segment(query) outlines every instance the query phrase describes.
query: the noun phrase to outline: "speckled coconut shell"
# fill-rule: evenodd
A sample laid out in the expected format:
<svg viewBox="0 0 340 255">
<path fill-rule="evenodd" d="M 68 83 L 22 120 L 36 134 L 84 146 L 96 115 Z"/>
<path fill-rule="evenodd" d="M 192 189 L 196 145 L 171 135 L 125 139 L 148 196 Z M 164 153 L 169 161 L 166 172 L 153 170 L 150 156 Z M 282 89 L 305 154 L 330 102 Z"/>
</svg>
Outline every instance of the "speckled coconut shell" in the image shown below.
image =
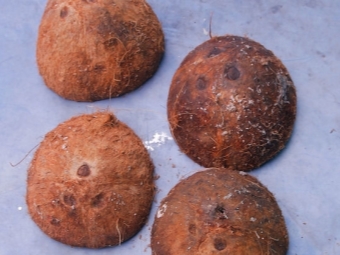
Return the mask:
<svg viewBox="0 0 340 255">
<path fill-rule="evenodd" d="M 39 70 L 47 86 L 55 92 L 66 99 L 78 101 L 93 101 L 116 97 L 133 90 L 139 87 L 154 74 L 158 67 L 164 51 L 164 36 L 159 21 L 150 6 L 143 0 L 49 0 L 40 24 L 37 46 L 37 59 Z"/>
<path fill-rule="evenodd" d="M 288 248 L 288 235 L 283 217 L 273 195 L 256 179 L 244 173 L 232 170 L 215 168 L 199 172 L 182 181 L 175 186 L 161 203 L 157 212 L 152 230 L 151 245 L 153 255 L 214 255 L 258 255 L 262 254 L 275 255 L 285 255 Z"/>
<path fill-rule="evenodd" d="M 189 53 L 176 72 L 173 78 L 168 97 L 168 117 L 172 133 L 181 150 L 196 162 L 205 167 L 230 167 L 236 170 L 248 171 L 258 167 L 273 157 L 284 147 L 292 132 L 296 114 L 296 95 L 295 88 L 287 70 L 278 58 L 271 52 L 258 43 L 246 38 L 235 36 L 220 36 L 205 42 Z"/>
<path fill-rule="evenodd" d="M 27 190 L 27 202 L 29 213 L 37 225 L 49 236 L 63 243 L 74 246 L 94 248 L 117 245 L 132 237 L 141 229 L 148 217 L 154 194 L 153 173 L 154 167 L 146 149 L 141 141 L 130 128 L 116 119 L 111 113 L 95 113 L 94 114 L 75 117 L 61 124 L 46 135 L 35 154 L 32 162 L 28 171 Z"/>
</svg>

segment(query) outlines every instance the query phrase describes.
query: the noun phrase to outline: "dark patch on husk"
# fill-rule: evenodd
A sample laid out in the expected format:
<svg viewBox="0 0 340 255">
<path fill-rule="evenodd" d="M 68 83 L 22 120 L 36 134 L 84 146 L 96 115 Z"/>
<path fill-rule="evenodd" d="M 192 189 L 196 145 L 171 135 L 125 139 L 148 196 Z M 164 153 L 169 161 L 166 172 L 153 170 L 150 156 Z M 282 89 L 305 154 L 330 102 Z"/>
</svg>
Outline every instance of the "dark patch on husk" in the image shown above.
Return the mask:
<svg viewBox="0 0 340 255">
<path fill-rule="evenodd" d="M 82 166 L 78 168 L 77 174 L 81 177 L 86 177 L 90 175 L 91 173 L 91 171 L 88 165 L 87 164 L 83 164 Z"/>
<path fill-rule="evenodd" d="M 60 12 L 60 16 L 61 18 L 65 18 L 67 16 L 68 12 L 68 7 L 66 6 L 62 8 Z"/>
<path fill-rule="evenodd" d="M 214 241 L 214 246 L 216 250 L 221 251 L 225 249 L 227 245 L 225 240 L 220 238 L 216 238 Z"/>
</svg>

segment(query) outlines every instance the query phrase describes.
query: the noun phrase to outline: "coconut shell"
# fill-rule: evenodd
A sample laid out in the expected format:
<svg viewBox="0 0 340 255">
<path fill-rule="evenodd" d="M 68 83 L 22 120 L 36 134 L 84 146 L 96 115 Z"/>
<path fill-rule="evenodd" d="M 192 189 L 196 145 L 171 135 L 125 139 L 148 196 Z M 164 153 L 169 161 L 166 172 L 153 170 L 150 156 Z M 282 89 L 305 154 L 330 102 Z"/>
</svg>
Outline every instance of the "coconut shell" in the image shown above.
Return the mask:
<svg viewBox="0 0 340 255">
<path fill-rule="evenodd" d="M 167 110 L 171 131 L 181 150 L 197 163 L 205 167 L 230 167 L 236 170 L 248 171 L 258 167 L 276 155 L 285 145 L 291 135 L 296 114 L 296 91 L 292 80 L 287 70 L 280 60 L 270 51 L 260 44 L 250 39 L 236 36 L 222 36 L 213 38 L 205 42 L 188 54 L 174 75 L 168 97 Z"/>
<path fill-rule="evenodd" d="M 257 254 L 280 255 L 286 254 L 288 247 L 288 234 L 281 211 L 272 193 L 255 178 L 233 170 L 215 168 L 199 172 L 182 181 L 175 186 L 161 203 L 157 212 L 152 230 L 151 245 L 153 255 L 193 255 L 214 255 L 252 255 Z"/>
<path fill-rule="evenodd" d="M 119 96 L 139 87 L 154 74 L 158 67 L 164 52 L 164 36 L 159 21 L 150 6 L 143 0 L 49 0 L 46 7 L 40 24 L 37 45 L 37 60 L 39 71 L 43 78 L 46 85 L 55 92 L 66 99 L 78 101 L 95 101 Z"/>
<path fill-rule="evenodd" d="M 142 228 L 148 217 L 154 194 L 153 172 L 154 166 L 142 142 L 131 129 L 108 113 L 96 113 L 75 117 L 61 124 L 46 135 L 35 154 L 28 171 L 27 190 L 26 199 L 30 215 L 43 232 L 54 239 L 72 246 L 95 248 L 117 245 L 132 237 Z"/>
</svg>

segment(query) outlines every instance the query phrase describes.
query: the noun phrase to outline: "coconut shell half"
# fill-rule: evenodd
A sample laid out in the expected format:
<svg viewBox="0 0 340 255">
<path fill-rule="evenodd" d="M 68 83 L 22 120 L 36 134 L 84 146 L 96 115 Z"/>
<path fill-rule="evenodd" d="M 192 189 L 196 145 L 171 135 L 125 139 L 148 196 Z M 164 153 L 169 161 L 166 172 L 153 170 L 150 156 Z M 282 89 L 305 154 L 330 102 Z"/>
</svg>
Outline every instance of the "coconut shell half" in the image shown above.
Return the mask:
<svg viewBox="0 0 340 255">
<path fill-rule="evenodd" d="M 148 217 L 154 194 L 153 172 L 154 166 L 142 142 L 131 129 L 108 113 L 95 113 L 75 117 L 61 124 L 46 135 L 35 154 L 28 171 L 27 190 L 26 199 L 30 215 L 37 225 L 49 236 L 63 243 L 73 246 L 96 248 L 118 245 L 135 235 L 143 226 Z"/>
<path fill-rule="evenodd" d="M 150 6 L 143 0 L 49 0 L 44 12 L 39 29 L 37 48 L 37 61 L 40 72 L 46 85 L 55 92 L 66 99 L 78 101 L 95 101 L 119 96 L 138 88 L 156 72 L 164 52 L 164 36 L 159 21 Z"/>
<path fill-rule="evenodd" d="M 172 133 L 181 150 L 197 163 L 205 167 L 230 167 L 236 170 L 249 171 L 258 167 L 272 158 L 283 148 L 291 135 L 296 115 L 296 91 L 292 80 L 287 70 L 280 60 L 270 51 L 260 44 L 250 39 L 236 36 L 220 36 L 205 42 L 188 54 L 174 75 L 168 97 L 167 109 L 169 121 Z"/>
<path fill-rule="evenodd" d="M 255 255 L 259 254 L 278 255 L 286 254 L 288 247 L 288 234 L 281 211 L 272 193 L 255 178 L 233 170 L 215 168 L 202 171 L 195 174 L 177 184 L 162 201 L 157 212 L 152 230 L 151 245 L 153 255 L 193 255 Z"/>
</svg>

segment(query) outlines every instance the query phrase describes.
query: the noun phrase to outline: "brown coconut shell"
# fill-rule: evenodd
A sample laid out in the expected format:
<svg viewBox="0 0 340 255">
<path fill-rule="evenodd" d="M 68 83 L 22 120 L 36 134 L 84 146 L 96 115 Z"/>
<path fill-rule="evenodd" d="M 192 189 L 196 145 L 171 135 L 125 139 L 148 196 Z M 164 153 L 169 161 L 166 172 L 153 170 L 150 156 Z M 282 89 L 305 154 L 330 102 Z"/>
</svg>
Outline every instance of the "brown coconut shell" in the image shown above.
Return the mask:
<svg viewBox="0 0 340 255">
<path fill-rule="evenodd" d="M 260 44 L 250 39 L 236 36 L 222 36 L 213 38 L 205 42 L 188 54 L 174 75 L 168 97 L 168 118 L 172 133 L 181 150 L 197 163 L 205 167 L 230 167 L 236 170 L 248 171 L 258 167 L 276 155 L 285 145 L 291 135 L 296 114 L 296 91 L 292 80 L 287 70 L 280 60 L 270 51 Z"/>
<path fill-rule="evenodd" d="M 37 48 L 37 61 L 40 73 L 46 85 L 55 92 L 66 99 L 78 101 L 94 101 L 116 97 L 131 91 L 139 87 L 154 74 L 158 67 L 164 52 L 164 36 L 159 21 L 150 6 L 143 0 L 49 0 L 44 12 L 39 29 Z"/>
<path fill-rule="evenodd" d="M 32 218 L 42 231 L 52 238 L 68 245 L 93 248 L 117 245 L 132 237 L 142 228 L 148 217 L 154 194 L 153 172 L 154 167 L 148 153 L 139 137 L 132 130 L 109 113 L 96 113 L 75 117 L 61 124 L 46 135 L 35 154 L 28 171 L 27 190 L 26 198 L 29 212 Z"/>
<path fill-rule="evenodd" d="M 215 168 L 199 172 L 182 181 L 176 185 L 162 201 L 157 212 L 152 230 L 151 245 L 153 255 L 193 255 L 214 255 L 253 255 L 257 254 L 280 255 L 286 254 L 288 247 L 288 234 L 281 211 L 272 193 L 255 178 L 246 174 L 232 170 Z"/>
</svg>

